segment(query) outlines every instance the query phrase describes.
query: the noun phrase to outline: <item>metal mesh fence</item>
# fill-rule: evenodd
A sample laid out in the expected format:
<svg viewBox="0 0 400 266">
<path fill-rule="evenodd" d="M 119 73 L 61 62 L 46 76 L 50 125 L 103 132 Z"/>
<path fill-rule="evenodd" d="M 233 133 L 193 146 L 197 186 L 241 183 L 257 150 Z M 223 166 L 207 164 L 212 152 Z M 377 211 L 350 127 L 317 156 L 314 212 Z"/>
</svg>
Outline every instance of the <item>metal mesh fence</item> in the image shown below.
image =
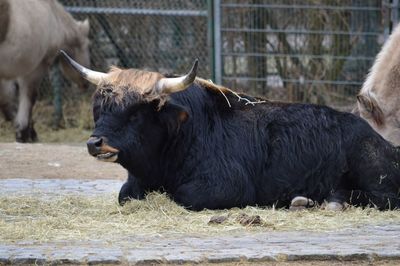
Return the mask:
<svg viewBox="0 0 400 266">
<path fill-rule="evenodd" d="M 188 72 L 195 58 L 199 58 L 200 65 L 199 74 L 203 76 L 210 76 L 209 61 L 209 53 L 207 43 L 207 0 L 191 0 L 187 1 L 173 0 L 152 1 L 140 0 L 131 1 L 127 0 L 120 1 L 110 0 L 59 0 L 62 5 L 77 19 L 82 20 L 86 18 L 90 19 L 90 36 L 91 68 L 100 71 L 107 71 L 111 64 L 122 67 L 147 69 L 164 73 L 174 73 L 178 74 Z M 53 76 L 43 84 L 42 95 L 51 94 L 51 83 L 55 82 Z M 56 79 L 61 79 L 61 82 L 57 81 L 55 83 L 69 84 L 62 76 L 57 76 Z M 65 93 L 64 97 L 73 97 L 73 95 Z"/>
<path fill-rule="evenodd" d="M 385 38 L 386 10 L 383 1 L 367 0 L 250 0 L 244 1 L 232 0 L 222 0 L 220 5 L 221 21 L 221 47 L 222 64 L 221 75 L 223 83 L 235 88 L 247 88 L 257 93 L 266 95 L 273 99 L 282 99 L 292 101 L 310 102 L 340 106 L 355 102 L 354 98 Z"/>
<path fill-rule="evenodd" d="M 397 20 L 398 9 L 393 7 L 395 1 L 364 0 L 190 0 L 118 0 L 59 0 L 77 19 L 90 18 L 91 27 L 90 31 L 92 68 L 104 72 L 112 64 L 123 67 L 135 67 L 149 69 L 165 73 L 174 73 L 178 74 L 186 72 L 195 58 L 200 58 L 199 76 L 207 78 L 221 76 L 215 81 L 232 88 L 281 100 L 321 103 L 337 107 L 346 106 L 355 102 L 354 96 L 360 88 L 369 68 L 390 30 L 394 16 Z M 42 93 L 48 95 L 52 93 L 49 80 L 43 84 Z M 220 67 L 213 68 L 215 60 L 220 60 Z M 219 37 L 211 42 L 210 36 Z M 61 84 L 69 84 L 64 78 Z M 63 94 L 67 97 L 74 97 L 69 94 Z"/>
</svg>

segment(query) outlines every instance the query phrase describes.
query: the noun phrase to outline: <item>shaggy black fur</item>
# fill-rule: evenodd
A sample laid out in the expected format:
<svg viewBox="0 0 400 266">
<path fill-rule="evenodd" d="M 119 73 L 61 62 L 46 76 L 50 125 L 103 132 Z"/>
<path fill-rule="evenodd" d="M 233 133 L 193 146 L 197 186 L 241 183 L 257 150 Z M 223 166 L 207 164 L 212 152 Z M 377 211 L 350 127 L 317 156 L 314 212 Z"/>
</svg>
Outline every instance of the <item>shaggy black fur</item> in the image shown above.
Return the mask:
<svg viewBox="0 0 400 266">
<path fill-rule="evenodd" d="M 129 171 L 128 181 L 122 187 L 119 197 L 121 205 L 129 198 L 143 198 L 147 191 L 164 190 L 177 202 L 192 210 L 229 208 L 250 205 L 269 206 L 273 204 L 278 207 L 288 206 L 295 196 L 305 196 L 321 203 L 324 200 L 350 203 L 360 206 L 374 204 L 380 209 L 400 208 L 399 190 L 400 186 L 400 160 L 399 151 L 374 131 L 364 120 L 349 113 L 340 112 L 324 106 L 268 102 L 252 105 L 238 100 L 237 95 L 224 91 L 232 107 L 228 105 L 227 100 L 218 90 L 206 89 L 195 83 L 185 91 L 173 94 L 160 110 L 157 101 L 145 102 L 133 92 L 129 92 L 122 102 L 117 102 L 110 96 L 105 96 L 98 93 L 94 95 L 94 113 L 96 124 L 93 136 L 105 137 L 110 145 L 120 150 L 118 162 Z"/>
</svg>

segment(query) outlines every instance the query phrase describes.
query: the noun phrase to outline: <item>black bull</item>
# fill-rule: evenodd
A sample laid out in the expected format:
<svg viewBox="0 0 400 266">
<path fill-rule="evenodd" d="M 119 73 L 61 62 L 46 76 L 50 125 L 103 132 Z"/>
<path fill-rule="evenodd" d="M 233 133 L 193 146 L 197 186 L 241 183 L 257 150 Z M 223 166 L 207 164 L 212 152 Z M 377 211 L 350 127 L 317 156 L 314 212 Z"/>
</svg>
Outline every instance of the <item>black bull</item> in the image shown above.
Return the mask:
<svg viewBox="0 0 400 266">
<path fill-rule="evenodd" d="M 399 190 L 400 186 L 399 151 L 379 135 L 362 119 L 352 114 L 334 110 L 328 107 L 309 104 L 295 104 L 265 101 L 237 93 L 197 78 L 179 92 L 169 94 L 164 103 L 160 98 L 148 99 L 135 88 L 125 87 L 102 81 L 94 95 L 94 107 L 95 129 L 88 143 L 90 153 L 99 159 L 118 162 L 129 171 L 128 179 L 121 189 L 119 199 L 121 204 L 129 198 L 142 199 L 147 191 L 164 190 L 178 203 L 192 210 L 229 208 L 250 205 L 285 207 L 295 196 L 305 196 L 321 203 L 325 200 L 329 202 L 349 203 L 358 206 L 372 205 L 382 209 L 400 208 Z M 123 98 L 117 95 L 123 90 Z"/>
</svg>

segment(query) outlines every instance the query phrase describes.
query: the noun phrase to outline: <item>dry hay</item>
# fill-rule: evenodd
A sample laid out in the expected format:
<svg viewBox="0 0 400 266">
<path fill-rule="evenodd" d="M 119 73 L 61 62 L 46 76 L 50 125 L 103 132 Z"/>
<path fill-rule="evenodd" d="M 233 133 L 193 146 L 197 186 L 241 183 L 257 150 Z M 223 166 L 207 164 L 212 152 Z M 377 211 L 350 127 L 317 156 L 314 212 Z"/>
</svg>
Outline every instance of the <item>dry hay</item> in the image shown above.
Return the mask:
<svg viewBox="0 0 400 266">
<path fill-rule="evenodd" d="M 116 202 L 116 194 L 110 194 L 99 196 L 60 196 L 52 199 L 41 196 L 0 196 L 0 242 L 38 241 L 43 242 L 58 240 L 115 240 L 137 235 L 183 234 L 196 235 L 238 234 L 245 232 L 291 231 L 295 230 L 308 231 L 326 231 L 370 225 L 397 223 L 400 219 L 400 211 L 390 211 L 382 212 L 372 209 L 350 208 L 342 212 L 332 212 L 315 209 L 293 212 L 285 210 L 279 210 L 250 207 L 243 209 L 236 208 L 228 210 L 192 212 L 185 209 L 171 201 L 165 194 L 150 193 L 144 201 L 132 201 L 121 208 Z M 241 223 L 243 214 L 260 218 L 257 224 Z M 222 223 L 209 223 L 211 217 L 224 216 Z"/>
</svg>

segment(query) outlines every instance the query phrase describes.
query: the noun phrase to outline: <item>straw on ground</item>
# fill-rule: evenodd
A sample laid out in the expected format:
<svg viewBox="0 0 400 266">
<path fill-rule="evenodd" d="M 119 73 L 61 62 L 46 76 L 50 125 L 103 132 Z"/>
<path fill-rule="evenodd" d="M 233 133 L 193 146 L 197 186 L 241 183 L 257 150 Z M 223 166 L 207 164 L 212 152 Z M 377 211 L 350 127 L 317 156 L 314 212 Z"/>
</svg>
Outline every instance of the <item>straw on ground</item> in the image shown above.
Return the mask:
<svg viewBox="0 0 400 266">
<path fill-rule="evenodd" d="M 400 219 L 400 211 L 387 211 L 383 212 L 373 209 L 350 208 L 342 212 L 332 212 L 315 209 L 293 212 L 286 210 L 276 210 L 272 208 L 263 208 L 249 207 L 242 209 L 236 209 L 212 211 L 208 210 L 197 212 L 189 211 L 171 201 L 165 194 L 152 193 L 147 196 L 146 200 L 139 201 L 135 200 L 121 207 L 116 203 L 116 194 L 109 194 L 97 196 L 60 196 L 53 198 L 46 198 L 39 195 L 19 196 L 0 196 L 0 242 L 7 243 L 25 241 L 33 241 L 44 242 L 56 240 L 86 240 L 93 239 L 104 240 L 123 239 L 124 237 L 137 235 L 178 234 L 200 235 L 237 234 L 244 232 L 266 232 L 275 230 L 284 231 L 300 230 L 305 231 L 325 231 L 356 227 L 364 225 L 372 225 L 397 223 Z M 257 224 L 243 223 L 241 219 L 244 213 L 249 216 L 261 216 Z M 221 223 L 209 223 L 210 219 L 216 216 L 225 216 Z"/>
</svg>

